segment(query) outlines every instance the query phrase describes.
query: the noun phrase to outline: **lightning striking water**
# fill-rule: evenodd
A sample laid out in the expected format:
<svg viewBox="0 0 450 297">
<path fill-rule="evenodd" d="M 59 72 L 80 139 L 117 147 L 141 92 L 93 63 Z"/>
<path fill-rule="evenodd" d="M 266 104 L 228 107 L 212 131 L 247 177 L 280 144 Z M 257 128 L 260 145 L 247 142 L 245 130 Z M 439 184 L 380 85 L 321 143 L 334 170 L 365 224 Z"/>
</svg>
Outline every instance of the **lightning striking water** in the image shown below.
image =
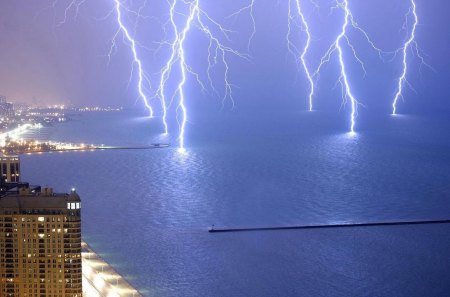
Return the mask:
<svg viewBox="0 0 450 297">
<path fill-rule="evenodd" d="M 225 37 L 226 40 L 230 40 L 228 34 L 230 31 L 221 26 L 218 22 L 211 18 L 200 6 L 199 0 L 173 0 L 170 4 L 170 22 L 174 36 L 174 39 L 170 42 L 163 42 L 170 44 L 170 56 L 161 71 L 159 85 L 156 96 L 160 99 L 163 110 L 163 121 L 166 133 L 168 133 L 167 115 L 168 109 L 175 97 L 178 95 L 178 99 L 176 109 L 177 120 L 179 127 L 179 152 L 185 152 L 185 132 L 188 119 L 188 113 L 186 103 L 186 96 L 184 88 L 186 83 L 188 74 L 191 74 L 204 91 L 207 89 L 200 79 L 200 75 L 194 71 L 192 67 L 186 62 L 186 41 L 188 32 L 195 26 L 203 33 L 209 41 L 207 58 L 208 66 L 206 71 L 210 87 L 216 94 L 217 92 L 211 77 L 211 71 L 220 61 L 224 68 L 224 94 L 222 99 L 223 105 L 228 98 L 234 107 L 234 102 L 232 92 L 232 85 L 229 80 L 229 65 L 226 58 L 227 54 L 233 55 L 247 59 L 247 56 L 223 44 L 214 34 L 210 28 L 214 28 Z M 180 75 L 175 93 L 170 98 L 166 92 L 168 82 L 173 73 L 173 69 L 176 64 L 179 67 Z M 188 5 L 188 10 L 186 20 L 180 28 L 176 21 L 176 16 L 182 14 L 176 10 L 177 5 Z"/>
<path fill-rule="evenodd" d="M 423 61 L 422 57 L 420 55 L 417 44 L 415 40 L 415 35 L 416 29 L 418 22 L 418 17 L 416 11 L 416 5 L 414 1 L 415 0 L 411 0 L 411 6 L 408 12 L 405 17 L 405 27 L 407 23 L 408 17 L 412 14 L 414 20 L 409 38 L 406 41 L 402 49 L 402 72 L 398 80 L 397 92 L 396 93 L 392 105 L 392 114 L 395 115 L 397 114 L 397 103 L 399 98 L 403 98 L 403 87 L 405 83 L 408 84 L 406 77 L 408 68 L 407 59 L 408 54 L 406 53 L 410 49 L 414 49 L 418 57 Z"/>
<path fill-rule="evenodd" d="M 351 123 L 350 132 L 354 133 L 355 120 L 357 113 L 358 102 L 352 93 L 348 80 L 343 56 L 343 51 L 341 46 L 341 42 L 344 37 L 348 40 L 346 36 L 348 23 L 349 23 L 350 12 L 348 8 L 348 4 L 347 0 L 343 0 L 345 1 L 339 5 L 344 9 L 345 13 L 345 20 L 341 32 L 336 39 L 335 46 L 338 51 L 339 62 L 341 70 L 340 78 L 341 86 L 343 83 L 345 90 L 345 96 L 349 98 L 351 102 Z"/>
<path fill-rule="evenodd" d="M 124 24 L 122 18 L 122 14 L 121 10 L 122 4 L 120 0 L 114 0 L 115 4 L 115 9 L 117 18 L 117 22 L 119 26 L 120 31 L 122 31 L 124 36 L 129 43 L 130 50 L 132 51 L 133 59 L 133 69 L 135 64 L 137 65 L 138 77 L 138 93 L 149 112 L 150 117 L 153 117 L 153 109 L 149 103 L 149 100 L 145 93 L 144 88 L 144 80 L 147 80 L 142 65 L 142 63 L 138 55 L 136 47 L 136 42 L 129 32 L 128 28 Z M 115 39 L 117 36 L 117 32 L 113 39 L 112 44 L 115 45 Z"/>
<path fill-rule="evenodd" d="M 318 67 L 313 74 L 312 77 L 317 77 L 319 74 L 322 67 L 328 62 L 329 62 L 332 54 L 337 51 L 337 53 L 340 69 L 340 75 L 338 81 L 341 86 L 343 102 L 344 106 L 349 100 L 351 105 L 350 122 L 350 132 L 354 134 L 355 130 L 356 119 L 358 114 L 358 108 L 361 104 L 353 94 L 349 81 L 346 69 L 346 64 L 344 60 L 343 42 L 345 41 L 351 52 L 354 58 L 360 65 L 365 75 L 366 71 L 363 61 L 358 56 L 355 48 L 351 43 L 347 34 L 350 27 L 361 33 L 364 37 L 372 49 L 376 51 L 382 60 L 385 55 L 394 54 L 395 56 L 396 51 L 392 52 L 386 52 L 377 47 L 373 41 L 370 38 L 367 32 L 362 29 L 356 22 L 350 9 L 348 4 L 348 0 L 335 0 L 336 8 L 342 9 L 344 13 L 344 21 L 340 32 L 332 44 L 321 59 Z"/>
<path fill-rule="evenodd" d="M 295 56 L 300 56 L 300 60 L 304 70 L 306 76 L 309 83 L 309 88 L 310 88 L 308 97 L 309 99 L 309 111 L 313 111 L 313 104 L 314 88 L 315 88 L 313 79 L 310 71 L 307 65 L 306 60 L 306 56 L 310 47 L 311 41 L 311 35 L 308 24 L 302 10 L 300 0 L 294 0 L 295 2 L 296 12 L 301 21 L 301 28 L 305 33 L 306 37 L 306 41 L 304 46 L 301 51 L 294 45 L 290 38 L 291 33 L 292 29 L 292 23 L 296 20 L 292 12 L 292 0 L 289 0 L 288 7 L 288 33 L 286 37 L 288 46 L 288 50 Z"/>
<path fill-rule="evenodd" d="M 186 74 L 188 71 L 188 67 L 186 63 L 184 47 L 184 43 L 186 39 L 186 33 L 190 30 L 191 24 L 195 17 L 199 11 L 199 4 L 197 0 L 192 2 L 190 6 L 190 11 L 186 25 L 182 31 L 179 41 L 178 52 L 180 69 L 182 78 L 178 85 L 179 101 L 177 108 L 177 111 L 181 109 L 182 117 L 180 125 L 179 148 L 180 152 L 185 152 L 184 144 L 185 140 L 184 138 L 185 130 L 187 119 L 187 111 L 185 101 L 184 87 L 186 80 Z M 173 15 L 171 15 L 171 19 L 173 23 Z M 178 113 L 177 118 L 178 120 Z"/>
<path fill-rule="evenodd" d="M 219 94 L 213 82 L 212 73 L 214 68 L 220 64 L 223 69 L 223 91 L 222 104 L 229 100 L 234 108 L 233 87 L 229 79 L 229 72 L 230 68 L 227 59 L 227 55 L 233 55 L 241 58 L 248 59 L 248 55 L 239 52 L 225 45 L 221 40 L 230 41 L 229 35 L 232 31 L 226 29 L 206 13 L 200 5 L 200 0 L 167 0 L 169 4 L 169 23 L 173 34 L 173 40 L 160 42 L 161 46 L 166 45 L 170 47 L 168 59 L 159 73 L 159 83 L 157 91 L 150 98 L 145 94 L 152 90 L 150 80 L 145 72 L 137 49 L 143 47 L 130 32 L 137 30 L 137 21 L 134 25 L 134 29 L 129 29 L 124 20 L 124 13 L 134 13 L 138 20 L 142 17 L 141 12 L 148 2 L 146 0 L 137 12 L 131 10 L 124 5 L 121 0 L 113 0 L 114 7 L 107 16 L 115 15 L 118 27 L 111 41 L 111 46 L 108 55 L 109 60 L 117 46 L 116 39 L 122 35 L 133 56 L 130 81 L 136 67 L 138 75 L 138 94 L 153 118 L 153 109 L 149 102 L 153 98 L 159 99 L 162 109 L 162 119 L 165 134 L 169 134 L 168 115 L 171 104 L 176 101 L 175 113 L 179 128 L 179 148 L 183 153 L 185 145 L 185 132 L 188 119 L 187 98 L 185 87 L 189 74 L 193 77 L 200 86 L 203 91 L 208 91 L 200 76 L 188 63 L 186 57 L 188 33 L 194 28 L 204 34 L 209 42 L 207 49 L 207 63 L 206 75 L 209 87 L 215 94 Z M 302 6 L 302 0 L 288 0 L 288 29 L 286 40 L 289 52 L 295 56 L 296 60 L 303 69 L 309 86 L 308 99 L 309 111 L 313 110 L 313 101 L 315 93 L 315 83 L 323 66 L 331 60 L 331 56 L 336 52 L 340 70 L 338 81 L 341 87 L 343 105 L 350 101 L 351 112 L 350 117 L 350 132 L 354 134 L 359 105 L 362 105 L 353 93 L 347 70 L 347 64 L 344 57 L 346 47 L 366 75 L 366 69 L 355 48 L 350 41 L 348 33 L 350 29 L 360 32 L 372 49 L 376 51 L 382 60 L 388 55 L 395 57 L 398 53 L 402 52 L 402 72 L 398 79 L 397 90 L 392 103 L 392 115 L 397 113 L 398 100 L 403 97 L 404 86 L 409 84 L 407 79 L 409 51 L 420 59 L 423 64 L 427 65 L 421 55 L 415 39 L 416 30 L 418 23 L 415 0 L 410 0 L 411 6 L 405 16 L 404 28 L 407 30 L 409 18 L 414 20 L 409 35 L 402 47 L 392 52 L 386 52 L 377 47 L 365 30 L 357 24 L 349 7 L 349 0 L 332 0 L 335 4 L 332 10 L 337 9 L 342 10 L 344 14 L 343 22 L 339 33 L 321 59 L 317 68 L 313 71 L 308 67 L 307 57 L 311 48 L 311 42 L 312 38 L 310 28 Z M 254 14 L 255 0 L 249 0 L 250 3 L 228 17 L 235 17 L 248 10 L 251 19 L 252 29 L 247 45 L 249 52 L 251 43 L 256 33 L 256 24 Z M 70 0 L 64 11 L 63 19 L 56 26 L 64 24 L 72 11 L 77 18 L 80 7 L 88 0 Z M 299 28 L 304 34 L 305 40 L 301 48 L 296 46 L 292 39 L 294 27 Z M 172 78 L 176 80 L 176 87 L 170 95 L 168 85 Z M 313 0 L 309 0 L 315 9 L 319 9 L 318 4 Z M 52 0 L 51 8 L 55 9 L 58 0 Z M 182 22 L 177 18 L 183 18 Z"/>
</svg>

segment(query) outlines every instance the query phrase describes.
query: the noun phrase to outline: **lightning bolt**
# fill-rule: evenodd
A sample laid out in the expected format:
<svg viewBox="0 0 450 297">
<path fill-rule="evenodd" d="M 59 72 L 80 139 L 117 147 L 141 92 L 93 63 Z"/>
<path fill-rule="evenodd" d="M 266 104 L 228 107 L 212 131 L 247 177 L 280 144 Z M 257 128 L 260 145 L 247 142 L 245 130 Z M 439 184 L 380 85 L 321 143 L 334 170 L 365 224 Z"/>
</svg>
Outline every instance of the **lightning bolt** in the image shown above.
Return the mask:
<svg viewBox="0 0 450 297">
<path fill-rule="evenodd" d="M 286 37 L 288 46 L 288 49 L 296 58 L 298 55 L 302 65 L 310 87 L 308 98 L 309 98 L 309 111 L 313 111 L 313 105 L 314 87 L 315 89 L 313 78 L 309 69 L 306 62 L 306 56 L 310 47 L 311 41 L 311 35 L 308 24 L 302 10 L 300 0 L 295 0 L 295 6 L 297 15 L 301 21 L 301 28 L 304 32 L 306 36 L 306 41 L 304 46 L 301 51 L 294 45 L 290 38 L 292 29 L 292 23 L 296 22 L 292 10 L 292 0 L 289 0 L 288 7 L 288 32 Z"/>
<path fill-rule="evenodd" d="M 344 13 L 344 21 L 340 32 L 332 44 L 321 59 L 318 67 L 313 73 L 312 77 L 318 77 L 321 69 L 331 59 L 331 55 L 336 51 L 340 68 L 340 75 L 337 82 L 341 85 L 341 89 L 344 106 L 349 100 L 351 105 L 350 122 L 350 133 L 355 134 L 355 128 L 356 120 L 358 113 L 358 107 L 362 105 L 354 95 L 352 91 L 346 69 L 346 65 L 343 54 L 344 54 L 343 47 L 346 43 L 354 58 L 360 65 L 365 75 L 366 71 L 363 61 L 359 57 L 354 46 L 352 45 L 348 36 L 348 29 L 352 28 L 361 33 L 373 50 L 377 52 L 380 58 L 384 60 L 387 55 L 395 55 L 397 51 L 389 52 L 384 51 L 376 46 L 374 42 L 370 38 L 367 32 L 358 25 L 353 16 L 348 4 L 348 0 L 335 0 L 336 5 L 333 9 L 338 8 L 342 9 Z"/>
<path fill-rule="evenodd" d="M 403 90 L 405 84 L 409 86 L 412 90 L 412 87 L 409 83 L 406 77 L 407 76 L 408 66 L 407 60 L 408 58 L 408 50 L 411 50 L 412 54 L 417 56 L 421 60 L 421 65 L 425 65 L 432 69 L 433 69 L 430 65 L 426 64 L 423 57 L 421 56 L 419 47 L 415 39 L 416 30 L 418 23 L 418 16 L 416 10 L 416 5 L 414 0 L 411 0 L 411 5 L 408 11 L 405 16 L 404 28 L 408 27 L 407 26 L 408 20 L 412 14 L 413 19 L 413 23 L 410 35 L 409 36 L 401 49 L 402 53 L 402 71 L 400 77 L 398 78 L 397 91 L 394 97 L 392 105 L 392 115 L 397 115 L 397 104 L 399 99 L 403 97 Z"/>
<path fill-rule="evenodd" d="M 209 87 L 214 93 L 219 94 L 213 82 L 212 75 L 213 69 L 219 64 L 224 68 L 223 76 L 224 90 L 222 100 L 222 106 L 228 99 L 234 108 L 233 87 L 229 79 L 229 72 L 230 68 L 227 59 L 227 55 L 234 55 L 248 60 L 248 55 L 239 52 L 224 44 L 221 40 L 231 41 L 229 35 L 231 31 L 226 29 L 213 19 L 200 7 L 200 0 L 167 0 L 170 6 L 169 23 L 173 32 L 173 40 L 160 42 L 161 46 L 170 45 L 170 56 L 158 74 L 160 75 L 158 88 L 153 97 L 147 97 L 146 85 L 151 91 L 151 83 L 145 72 L 137 48 L 142 46 L 135 38 L 124 22 L 123 13 L 135 13 L 138 19 L 147 1 L 140 7 L 138 12 L 131 11 L 119 0 L 113 0 L 114 8 L 108 15 L 116 14 L 118 27 L 112 39 L 108 57 L 110 59 L 116 47 L 116 39 L 122 34 L 126 43 L 132 52 L 133 57 L 130 81 L 136 66 L 138 75 L 138 94 L 153 118 L 153 109 L 149 102 L 153 98 L 160 99 L 163 115 L 164 133 L 168 135 L 169 129 L 167 120 L 169 107 L 176 101 L 176 118 L 179 128 L 179 150 L 185 152 L 185 133 L 188 120 L 187 99 L 185 88 L 189 74 L 193 76 L 203 91 L 208 91 L 200 76 L 188 63 L 186 59 L 186 45 L 188 34 L 193 28 L 200 30 L 206 37 L 209 42 L 207 59 L 208 65 L 206 71 Z M 309 87 L 308 97 L 309 111 L 313 110 L 313 100 L 315 93 L 315 83 L 323 66 L 331 60 L 332 55 L 336 53 L 340 71 L 337 83 L 341 85 L 342 101 L 343 106 L 350 102 L 351 111 L 350 116 L 350 132 L 354 133 L 360 102 L 353 93 L 347 70 L 347 66 L 344 56 L 344 50 L 348 50 L 356 61 L 361 67 L 365 76 L 366 72 L 364 64 L 350 40 L 348 33 L 351 28 L 361 33 L 372 49 L 376 51 L 381 59 L 392 54 L 394 58 L 397 53 L 402 52 L 402 72 L 398 80 L 397 90 L 392 105 L 394 116 L 399 98 L 403 96 L 404 85 L 409 84 L 406 78 L 408 67 L 408 49 L 412 51 L 425 64 L 415 39 L 416 28 L 418 23 L 415 0 L 411 0 L 411 6 L 406 15 L 404 27 L 407 27 L 408 19 L 412 16 L 414 20 L 410 35 L 401 48 L 391 52 L 386 52 L 377 47 L 365 30 L 360 27 L 355 20 L 349 6 L 348 0 L 334 0 L 335 5 L 331 10 L 338 9 L 343 11 L 344 17 L 340 32 L 322 57 L 316 70 L 312 72 L 308 65 L 307 56 L 310 50 L 312 37 L 309 25 L 302 8 L 302 0 L 288 0 L 288 30 L 286 39 L 289 52 L 294 55 L 304 71 Z M 247 45 L 248 51 L 256 32 L 256 22 L 253 14 L 254 10 L 255 0 L 250 0 L 249 4 L 229 16 L 234 17 L 248 10 L 252 24 L 252 29 Z M 70 11 L 75 10 L 75 18 L 78 14 L 79 8 L 86 0 L 70 0 L 69 4 L 64 11 L 64 18 L 57 26 L 65 23 Z M 294 26 L 300 28 L 305 36 L 305 41 L 302 47 L 297 47 L 291 39 Z M 168 85 L 172 78 L 176 79 L 176 87 L 172 94 L 168 94 Z M 310 0 L 315 9 L 320 9 L 316 1 Z M 181 23 L 175 19 L 180 16 L 185 20 Z M 184 7 L 183 11 L 176 10 L 180 5 Z M 53 9 L 59 0 L 54 0 Z M 137 21 L 134 25 L 134 32 L 136 31 Z M 173 73 L 176 68 L 178 76 Z"/>
<path fill-rule="evenodd" d="M 256 23 L 254 15 L 254 12 L 255 0 L 251 0 L 249 5 L 243 7 L 232 14 L 228 16 L 228 18 L 235 17 L 236 17 L 244 12 L 248 10 L 252 25 L 252 30 L 247 44 L 247 48 L 250 53 L 250 49 L 251 43 L 253 39 L 256 34 Z"/>
<path fill-rule="evenodd" d="M 60 26 L 66 23 L 68 17 L 68 13 L 73 9 L 75 10 L 75 13 L 74 18 L 77 19 L 79 12 L 80 6 L 84 4 L 87 0 L 72 0 L 66 7 L 64 11 L 64 18 L 59 22 L 57 26 Z M 54 1 L 52 5 L 54 9 L 58 1 Z"/>
<path fill-rule="evenodd" d="M 111 50 L 115 45 L 115 39 L 120 31 L 122 32 L 125 38 L 128 42 L 131 51 L 133 56 L 133 63 L 132 68 L 134 68 L 134 65 L 137 65 L 138 75 L 138 91 L 139 95 L 148 111 L 150 117 L 153 117 L 153 109 L 149 103 L 149 99 L 146 95 L 144 89 L 144 80 L 150 83 L 146 76 L 143 69 L 142 64 L 137 52 L 136 40 L 132 37 L 127 28 L 124 24 L 122 18 L 122 4 L 120 0 L 114 0 L 117 20 L 119 27 L 119 31 L 117 31 L 112 41 L 112 45 Z M 111 57 L 111 51 L 108 56 Z"/>
<path fill-rule="evenodd" d="M 178 49 L 177 49 L 180 62 L 181 74 L 182 78 L 178 85 L 179 101 L 177 108 L 177 111 L 181 110 L 182 118 L 180 124 L 179 150 L 182 154 L 186 151 L 184 146 L 185 140 L 184 136 L 187 119 L 187 109 L 185 104 L 185 100 L 184 87 L 186 80 L 186 74 L 189 70 L 188 69 L 189 67 L 186 63 L 184 45 L 186 38 L 186 33 L 190 30 L 191 24 L 195 17 L 199 11 L 199 4 L 197 0 L 190 3 L 190 13 L 187 20 L 186 25 L 183 29 L 180 36 Z M 171 19 L 173 23 L 173 16 L 171 13 Z M 177 114 L 177 120 L 178 118 L 178 112 Z"/>
<path fill-rule="evenodd" d="M 163 42 L 160 44 L 169 44 L 171 53 L 166 63 L 160 72 L 160 79 L 156 97 L 160 99 L 163 109 L 163 120 L 166 134 L 168 133 L 167 116 L 168 109 L 174 100 L 174 97 L 178 96 L 176 108 L 176 117 L 179 127 L 179 152 L 185 153 L 185 137 L 186 125 L 188 121 L 188 112 L 186 104 L 186 96 L 184 88 L 189 74 L 193 76 L 204 92 L 206 89 L 205 85 L 200 79 L 200 75 L 194 71 L 192 67 L 186 62 L 186 42 L 187 36 L 192 27 L 198 28 L 206 37 L 209 40 L 207 62 L 208 60 L 207 75 L 211 89 L 217 93 L 211 78 L 211 71 L 220 61 L 224 68 L 224 94 L 222 98 L 222 103 L 229 99 L 233 107 L 234 105 L 232 90 L 232 85 L 229 80 L 229 65 L 227 61 L 226 56 L 231 54 L 248 60 L 248 56 L 237 51 L 223 44 L 217 36 L 212 32 L 211 28 L 215 28 L 226 40 L 230 41 L 229 35 L 230 31 L 226 29 L 206 13 L 200 6 L 199 0 L 174 0 L 170 3 L 169 20 L 174 36 L 173 40 L 169 42 Z M 173 95 L 169 98 L 166 90 L 175 65 L 180 69 L 180 75 L 176 89 Z M 175 20 L 175 16 L 181 14 L 176 9 L 179 4 L 188 5 L 188 12 L 186 16 L 186 20 L 180 28 Z"/>
<path fill-rule="evenodd" d="M 138 20 L 142 17 L 141 12 L 148 2 L 144 1 L 137 12 L 131 10 L 124 6 L 120 0 L 113 0 L 114 7 L 110 11 L 103 19 L 107 18 L 115 13 L 118 26 L 118 28 L 113 36 L 111 40 L 111 45 L 107 55 L 109 64 L 111 58 L 117 47 L 116 40 L 122 31 L 125 40 L 126 40 L 132 53 L 133 59 L 129 81 L 130 84 L 133 74 L 135 65 L 137 66 L 138 76 L 138 93 L 149 113 L 150 117 L 153 117 L 153 109 L 149 102 L 149 99 L 145 93 L 144 83 L 146 82 L 151 90 L 151 84 L 143 68 L 141 59 L 139 57 L 137 50 L 137 46 L 143 46 L 131 35 L 130 31 L 124 23 L 123 20 L 122 10 L 136 15 Z M 76 19 L 78 16 L 80 8 L 88 0 L 70 0 L 70 2 L 65 6 L 63 19 L 57 24 L 55 24 L 55 27 L 60 27 L 66 23 L 70 12 L 74 9 L 74 18 Z M 55 22 L 56 12 L 56 7 L 60 1 L 54 0 L 53 1 L 49 8 L 52 8 L 54 12 L 54 24 Z M 134 25 L 134 31 L 136 31 L 137 21 Z M 38 13 L 38 15 L 43 12 L 42 11 Z"/>
<path fill-rule="evenodd" d="M 342 39 L 345 38 L 350 46 L 350 44 L 346 35 L 350 16 L 351 14 L 348 8 L 348 4 L 347 0 L 344 0 L 344 2 L 339 4 L 344 9 L 345 13 L 344 24 L 343 24 L 341 33 L 338 36 L 335 43 L 335 47 L 338 51 L 339 62 L 341 70 L 340 78 L 341 86 L 343 85 L 345 89 L 345 96 L 349 98 L 351 102 L 351 125 L 350 129 L 351 133 L 354 133 L 355 119 L 357 115 L 357 108 L 359 103 L 352 93 L 348 80 L 346 72 L 345 65 L 343 57 L 343 52 L 341 44 Z"/>
</svg>

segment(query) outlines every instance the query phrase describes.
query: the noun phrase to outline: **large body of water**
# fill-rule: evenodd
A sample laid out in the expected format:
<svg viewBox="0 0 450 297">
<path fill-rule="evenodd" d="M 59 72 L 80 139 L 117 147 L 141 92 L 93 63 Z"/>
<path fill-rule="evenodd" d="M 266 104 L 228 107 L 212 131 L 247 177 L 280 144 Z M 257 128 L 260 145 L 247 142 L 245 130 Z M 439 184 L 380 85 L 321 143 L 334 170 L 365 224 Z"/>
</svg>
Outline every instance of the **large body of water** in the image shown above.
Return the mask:
<svg viewBox="0 0 450 297">
<path fill-rule="evenodd" d="M 208 226 L 260 226 L 347 222 L 364 222 L 406 219 L 450 219 L 450 119 L 407 116 L 373 118 L 358 126 L 361 132 L 351 137 L 345 133 L 345 117 L 321 113 L 292 113 L 248 119 L 238 113 L 190 122 L 187 140 L 188 154 L 180 155 L 174 147 L 168 149 L 55 153 L 22 156 L 23 179 L 34 183 L 53 186 L 61 192 L 76 187 L 82 198 L 83 238 L 146 296 L 226 297 L 253 296 L 364 296 L 377 297 L 450 296 L 450 225 L 429 225 L 213 234 L 207 232 Z M 29 136 L 53 140 L 113 145 L 143 145 L 160 140 L 158 121 L 139 118 L 130 113 L 85 113 L 74 121 L 43 129 Z"/>
</svg>

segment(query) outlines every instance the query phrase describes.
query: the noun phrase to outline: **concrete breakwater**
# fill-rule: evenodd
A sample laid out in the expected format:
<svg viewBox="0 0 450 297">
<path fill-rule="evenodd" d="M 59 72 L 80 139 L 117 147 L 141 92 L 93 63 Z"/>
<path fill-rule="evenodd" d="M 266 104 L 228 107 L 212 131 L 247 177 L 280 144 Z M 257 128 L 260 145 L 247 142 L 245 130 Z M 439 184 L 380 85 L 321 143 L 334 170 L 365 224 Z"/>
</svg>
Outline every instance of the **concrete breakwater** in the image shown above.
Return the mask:
<svg viewBox="0 0 450 297">
<path fill-rule="evenodd" d="M 440 220 L 420 220 L 398 221 L 369 222 L 355 223 L 336 223 L 328 224 L 306 225 L 284 226 L 253 227 L 241 227 L 231 228 L 221 227 L 217 228 L 214 225 L 208 229 L 208 232 L 213 233 L 234 232 L 257 231 L 266 231 L 287 230 L 310 229 L 342 228 L 361 227 L 389 226 L 408 225 L 414 225 L 437 224 L 450 224 L 450 219 L 442 219 Z"/>
</svg>

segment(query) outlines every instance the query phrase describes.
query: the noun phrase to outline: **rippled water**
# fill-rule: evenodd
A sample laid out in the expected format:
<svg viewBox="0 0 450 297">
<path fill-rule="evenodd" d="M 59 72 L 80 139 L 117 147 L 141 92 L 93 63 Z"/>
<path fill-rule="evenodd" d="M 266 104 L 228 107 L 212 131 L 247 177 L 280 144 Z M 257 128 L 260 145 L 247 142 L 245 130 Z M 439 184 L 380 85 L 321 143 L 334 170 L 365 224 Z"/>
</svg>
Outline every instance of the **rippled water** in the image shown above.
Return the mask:
<svg viewBox="0 0 450 297">
<path fill-rule="evenodd" d="M 83 236 L 100 254 L 147 296 L 450 296 L 450 225 L 378 227 L 324 230 L 300 230 L 245 233 L 211 234 L 205 231 L 212 224 L 219 226 L 261 226 L 343 222 L 361 222 L 406 219 L 441 219 L 450 217 L 450 120 L 408 116 L 373 118 L 359 125 L 360 133 L 354 136 L 346 134 L 345 117 L 322 113 L 286 113 L 283 117 L 247 119 L 237 114 L 201 119 L 189 124 L 188 153 L 181 156 L 174 147 L 169 149 L 56 153 L 22 156 L 23 175 L 26 180 L 44 185 L 49 184 L 64 192 L 75 186 L 83 201 Z M 158 128 L 149 128 L 150 119 L 138 118 L 128 113 L 93 114 L 81 115 L 74 121 L 36 132 L 29 136 L 65 141 L 115 145 L 138 145 L 164 140 L 157 133 Z"/>
</svg>

